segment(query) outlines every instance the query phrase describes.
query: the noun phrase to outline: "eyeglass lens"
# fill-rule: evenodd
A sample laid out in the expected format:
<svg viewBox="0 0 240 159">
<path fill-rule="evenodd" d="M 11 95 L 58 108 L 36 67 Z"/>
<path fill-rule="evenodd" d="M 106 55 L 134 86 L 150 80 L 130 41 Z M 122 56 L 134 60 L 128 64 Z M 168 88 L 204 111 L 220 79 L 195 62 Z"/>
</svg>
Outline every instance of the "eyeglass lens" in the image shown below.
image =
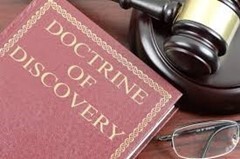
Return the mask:
<svg viewBox="0 0 240 159">
<path fill-rule="evenodd" d="M 196 124 L 184 127 L 177 130 L 173 133 L 173 147 L 178 156 L 182 158 L 212 158 L 219 157 L 228 153 L 232 151 L 236 146 L 239 140 L 239 127 L 236 122 L 228 121 L 212 121 L 214 122 L 209 122 L 198 124 Z"/>
</svg>

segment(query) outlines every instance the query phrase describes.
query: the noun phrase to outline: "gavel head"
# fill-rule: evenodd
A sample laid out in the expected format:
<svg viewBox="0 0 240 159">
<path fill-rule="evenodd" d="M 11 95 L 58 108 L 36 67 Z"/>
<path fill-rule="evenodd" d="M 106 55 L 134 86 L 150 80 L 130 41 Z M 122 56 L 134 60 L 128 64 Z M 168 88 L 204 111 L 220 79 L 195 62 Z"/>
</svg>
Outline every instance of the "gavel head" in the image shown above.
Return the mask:
<svg viewBox="0 0 240 159">
<path fill-rule="evenodd" d="M 219 57 L 224 55 L 227 51 L 233 37 L 240 23 L 239 16 L 240 18 L 240 4 L 239 0 L 185 0 L 184 4 L 180 8 L 172 26 L 172 36 L 164 42 L 164 49 L 167 57 L 171 64 L 177 69 L 186 74 L 195 76 L 208 74 L 212 74 L 218 69 L 219 65 Z"/>
</svg>

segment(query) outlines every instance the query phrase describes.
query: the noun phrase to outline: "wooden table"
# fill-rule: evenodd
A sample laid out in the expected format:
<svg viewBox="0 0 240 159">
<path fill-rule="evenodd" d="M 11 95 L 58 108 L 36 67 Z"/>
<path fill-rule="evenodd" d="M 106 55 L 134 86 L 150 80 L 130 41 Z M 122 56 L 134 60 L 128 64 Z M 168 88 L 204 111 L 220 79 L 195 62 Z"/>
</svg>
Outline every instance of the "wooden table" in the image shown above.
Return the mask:
<svg viewBox="0 0 240 159">
<path fill-rule="evenodd" d="M 128 32 L 131 13 L 131 9 L 127 11 L 120 9 L 119 5 L 107 0 L 71 0 L 72 3 L 90 18 L 122 44 L 128 48 L 129 48 L 128 41 Z M 166 134 L 171 133 L 174 128 L 184 124 L 194 122 L 206 120 L 228 119 L 231 120 L 239 120 L 240 118 L 239 114 L 234 115 L 220 116 L 206 116 L 199 114 L 193 114 L 181 111 L 179 111 L 167 124 L 158 134 Z M 0 0 L 0 32 L 28 5 L 28 3 L 32 0 Z M 177 158 L 170 145 L 171 143 L 151 142 L 143 151 L 138 157 L 138 159 L 175 159 Z M 221 159 L 239 159 L 240 153 L 240 144 L 238 144 L 238 147 L 230 154 L 224 157 L 221 157 Z"/>
</svg>

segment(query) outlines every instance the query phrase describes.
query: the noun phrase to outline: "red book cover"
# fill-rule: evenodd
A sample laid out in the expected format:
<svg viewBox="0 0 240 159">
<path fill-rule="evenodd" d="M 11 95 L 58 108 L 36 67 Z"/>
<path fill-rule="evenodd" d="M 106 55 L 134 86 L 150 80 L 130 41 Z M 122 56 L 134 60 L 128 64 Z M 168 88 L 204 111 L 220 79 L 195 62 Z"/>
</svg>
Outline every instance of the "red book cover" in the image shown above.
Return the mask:
<svg viewBox="0 0 240 159">
<path fill-rule="evenodd" d="M 74 7 L 65 0 L 34 0 L 11 25 L 2 32 L 0 40 L 0 139 L 0 159 L 7 159 L 100 159 L 134 158 L 170 117 L 175 110 L 174 104 L 182 94 L 151 69 Z"/>
</svg>

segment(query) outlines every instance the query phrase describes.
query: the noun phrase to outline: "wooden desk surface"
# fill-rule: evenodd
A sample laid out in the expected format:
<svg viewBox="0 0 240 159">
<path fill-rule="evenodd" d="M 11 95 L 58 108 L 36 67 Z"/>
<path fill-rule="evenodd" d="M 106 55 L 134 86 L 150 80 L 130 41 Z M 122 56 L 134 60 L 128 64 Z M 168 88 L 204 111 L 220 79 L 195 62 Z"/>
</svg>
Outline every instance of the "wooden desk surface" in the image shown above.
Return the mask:
<svg viewBox="0 0 240 159">
<path fill-rule="evenodd" d="M 108 0 L 70 0 L 70 2 L 74 4 L 78 8 L 101 27 L 110 34 L 117 40 L 125 46 L 129 48 L 128 43 L 128 37 L 127 37 L 131 12 L 131 10 L 126 11 L 121 9 L 118 5 Z M 238 115 L 216 116 L 203 116 L 199 114 L 193 114 L 185 112 L 179 111 L 167 124 L 158 134 L 166 134 L 170 133 L 177 127 L 183 124 L 199 121 L 206 120 L 228 119 L 231 120 L 239 120 L 240 118 L 239 113 Z M 32 0 L 0 0 L 0 32 L 28 5 L 28 3 Z M 154 143 L 153 142 L 148 145 L 138 157 L 138 159 L 177 159 L 169 143 L 160 143 L 162 142 Z M 240 143 L 238 146 L 231 154 L 220 158 L 223 159 L 239 159 L 240 153 Z"/>
</svg>

